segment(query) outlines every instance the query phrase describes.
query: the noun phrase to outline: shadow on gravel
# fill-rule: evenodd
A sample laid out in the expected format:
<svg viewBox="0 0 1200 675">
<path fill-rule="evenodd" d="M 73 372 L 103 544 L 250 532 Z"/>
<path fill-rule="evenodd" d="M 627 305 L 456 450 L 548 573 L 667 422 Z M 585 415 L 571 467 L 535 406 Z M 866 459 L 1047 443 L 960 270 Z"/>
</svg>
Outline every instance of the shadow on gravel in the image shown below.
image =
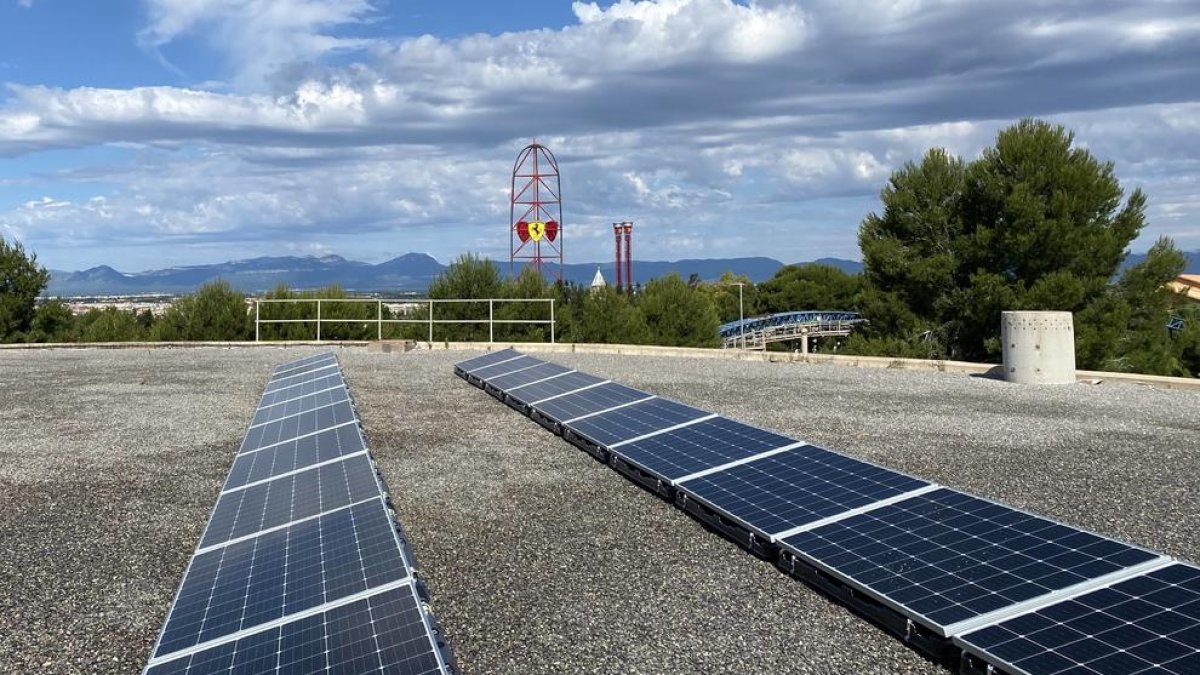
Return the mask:
<svg viewBox="0 0 1200 675">
<path fill-rule="evenodd" d="M 980 379 L 996 380 L 1001 381 L 1005 380 L 1005 375 L 1003 365 L 997 365 L 990 368 L 985 372 L 981 373 L 973 373 L 969 375 L 970 377 Z"/>
</svg>

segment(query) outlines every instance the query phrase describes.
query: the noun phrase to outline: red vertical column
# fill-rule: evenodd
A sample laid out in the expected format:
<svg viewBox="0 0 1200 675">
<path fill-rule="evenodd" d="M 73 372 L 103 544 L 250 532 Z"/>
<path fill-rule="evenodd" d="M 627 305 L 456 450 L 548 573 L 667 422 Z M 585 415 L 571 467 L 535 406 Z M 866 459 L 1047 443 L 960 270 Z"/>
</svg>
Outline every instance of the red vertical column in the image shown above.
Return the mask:
<svg viewBox="0 0 1200 675">
<path fill-rule="evenodd" d="M 625 279 L 627 288 L 631 293 L 633 290 L 632 264 L 631 243 L 631 238 L 633 226 L 633 222 L 625 222 L 623 226 L 625 241 Z"/>
<path fill-rule="evenodd" d="M 615 242 L 615 289 L 619 292 L 622 286 L 622 255 L 621 232 L 621 223 L 613 223 L 613 227 Z"/>
</svg>

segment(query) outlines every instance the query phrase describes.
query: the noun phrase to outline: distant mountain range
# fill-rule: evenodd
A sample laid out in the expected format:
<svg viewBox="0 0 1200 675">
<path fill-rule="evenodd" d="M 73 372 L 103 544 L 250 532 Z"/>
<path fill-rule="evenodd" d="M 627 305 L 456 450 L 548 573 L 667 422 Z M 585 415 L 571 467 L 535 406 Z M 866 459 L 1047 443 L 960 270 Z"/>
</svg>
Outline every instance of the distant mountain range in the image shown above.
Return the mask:
<svg viewBox="0 0 1200 675">
<path fill-rule="evenodd" d="M 135 273 L 123 273 L 104 265 L 77 272 L 51 270 L 51 278 L 46 294 L 50 296 L 84 296 L 188 293 L 207 282 L 220 277 L 243 292 L 263 292 L 283 283 L 294 289 L 318 288 L 336 283 L 349 290 L 364 292 L 425 292 L 430 282 L 447 267 L 425 253 L 409 253 L 378 264 L 348 260 L 338 255 L 295 257 L 262 257 L 216 264 L 179 267 Z M 735 258 L 689 259 L 674 261 L 634 261 L 634 280 L 639 283 L 674 272 L 686 279 L 695 274 L 705 280 L 715 280 L 727 271 L 746 276 L 756 283 L 769 279 L 785 264 L 768 256 Z M 575 283 L 590 284 L 598 266 L 609 285 L 615 281 L 613 262 L 577 263 L 564 266 L 564 278 Z M 839 258 L 821 258 L 810 262 L 834 266 L 849 273 L 859 273 L 863 263 Z M 1188 255 L 1187 273 L 1200 273 L 1200 250 Z M 1126 267 L 1145 260 L 1145 254 L 1130 254 L 1124 263 Z M 507 264 L 501 261 L 498 265 L 507 273 Z"/>
<path fill-rule="evenodd" d="M 294 289 L 318 288 L 336 283 L 349 290 L 365 292 L 425 292 L 430 282 L 447 267 L 426 253 L 410 253 L 378 264 L 348 260 L 338 255 L 295 257 L 262 257 L 216 264 L 178 267 L 134 273 L 123 273 L 105 265 L 75 272 L 51 270 L 51 278 L 46 294 L 50 296 L 84 296 L 188 293 L 210 280 L 221 278 L 243 292 L 262 292 L 283 283 Z M 674 261 L 634 261 L 634 280 L 640 283 L 675 271 L 686 279 L 693 273 L 706 280 L 718 279 L 726 270 L 745 275 L 756 283 L 769 279 L 785 264 L 780 261 L 764 257 L 693 259 Z M 614 283 L 613 262 L 568 264 L 564 266 L 564 277 L 572 282 L 590 284 L 598 266 L 609 284 Z M 823 258 L 814 262 L 832 265 L 853 273 L 862 270 L 859 262 L 834 258 Z M 502 270 L 507 272 L 507 265 L 499 261 Z"/>
</svg>

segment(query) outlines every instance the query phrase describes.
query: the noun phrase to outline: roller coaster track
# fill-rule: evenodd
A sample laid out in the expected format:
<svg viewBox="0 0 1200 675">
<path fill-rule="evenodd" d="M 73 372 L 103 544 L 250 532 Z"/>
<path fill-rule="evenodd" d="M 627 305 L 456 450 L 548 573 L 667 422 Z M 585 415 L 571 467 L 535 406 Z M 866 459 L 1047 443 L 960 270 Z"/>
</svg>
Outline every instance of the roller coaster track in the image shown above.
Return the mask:
<svg viewBox="0 0 1200 675">
<path fill-rule="evenodd" d="M 753 317 L 724 324 L 719 330 L 723 348 L 741 348 L 753 350 L 765 350 L 768 343 L 779 342 L 800 341 L 806 345 L 809 337 L 848 336 L 854 328 L 867 322 L 860 314 L 852 312 L 830 311 L 794 311 Z"/>
</svg>

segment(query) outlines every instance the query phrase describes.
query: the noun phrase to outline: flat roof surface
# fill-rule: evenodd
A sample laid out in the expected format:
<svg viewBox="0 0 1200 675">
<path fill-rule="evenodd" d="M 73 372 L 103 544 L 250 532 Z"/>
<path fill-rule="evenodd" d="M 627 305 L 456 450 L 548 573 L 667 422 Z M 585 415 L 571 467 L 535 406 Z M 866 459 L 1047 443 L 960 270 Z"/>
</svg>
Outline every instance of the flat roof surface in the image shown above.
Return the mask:
<svg viewBox="0 0 1200 675">
<path fill-rule="evenodd" d="M 796 672 L 805 673 L 946 673 L 887 633 L 740 549 L 452 373 L 452 364 L 480 352 L 369 353 L 360 347 L 336 351 L 442 625 L 462 669 L 468 673 Z M 0 672 L 137 672 L 143 665 L 273 366 L 325 350 L 313 348 L 0 351 Z M 1200 393 L 1123 384 L 1024 387 L 967 375 L 667 357 L 546 354 L 554 361 L 1186 559 L 1200 561 Z"/>
</svg>

